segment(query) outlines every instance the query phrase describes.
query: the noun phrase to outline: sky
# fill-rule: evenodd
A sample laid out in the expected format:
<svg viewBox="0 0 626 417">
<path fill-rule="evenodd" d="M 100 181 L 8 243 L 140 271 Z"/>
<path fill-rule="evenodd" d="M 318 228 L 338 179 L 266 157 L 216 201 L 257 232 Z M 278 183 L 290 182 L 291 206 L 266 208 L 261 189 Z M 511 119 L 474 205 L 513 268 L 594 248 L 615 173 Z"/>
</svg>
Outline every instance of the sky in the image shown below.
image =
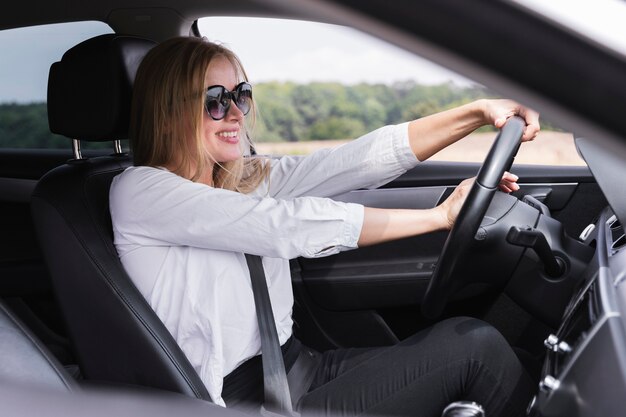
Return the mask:
<svg viewBox="0 0 626 417">
<path fill-rule="evenodd" d="M 331 25 L 307 22 L 251 18 L 206 18 L 199 23 L 200 32 L 209 39 L 226 44 L 240 57 L 252 82 L 257 83 L 267 81 L 290 81 L 306 83 L 312 81 L 335 81 L 351 84 L 360 82 L 383 83 L 410 80 L 431 84 L 452 81 L 462 84 L 470 83 L 466 79 L 382 41 L 352 29 Z M 0 102 L 22 102 L 45 101 L 48 70 L 51 64 L 60 59 L 65 50 L 86 39 L 112 30 L 101 22 L 82 22 L 69 25 L 53 25 L 0 32 L 0 52 L 3 62 L 0 66 Z M 298 36 L 285 36 L 286 32 Z"/>
<path fill-rule="evenodd" d="M 395 46 L 353 29 L 339 26 L 311 22 L 255 18 L 245 19 L 212 17 L 199 20 L 199 27 L 201 34 L 211 40 L 225 44 L 240 57 L 252 82 L 289 80 L 299 82 L 322 81 L 337 81 L 350 84 L 361 82 L 381 83 L 391 83 L 395 81 L 413 80 L 426 84 L 432 84 L 451 81 L 467 85 L 468 80 L 428 61 L 422 59 Z M 254 33 L 254 43 L 249 37 Z"/>
</svg>

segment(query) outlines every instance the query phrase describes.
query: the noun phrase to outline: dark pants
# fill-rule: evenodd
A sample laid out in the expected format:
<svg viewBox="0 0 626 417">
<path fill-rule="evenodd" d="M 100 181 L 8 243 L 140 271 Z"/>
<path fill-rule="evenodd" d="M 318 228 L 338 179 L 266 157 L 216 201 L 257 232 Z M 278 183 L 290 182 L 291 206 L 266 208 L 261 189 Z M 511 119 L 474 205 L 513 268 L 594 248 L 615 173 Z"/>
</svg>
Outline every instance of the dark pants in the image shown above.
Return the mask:
<svg viewBox="0 0 626 417">
<path fill-rule="evenodd" d="M 397 415 L 423 417 L 439 417 L 447 404 L 461 400 L 475 401 L 483 406 L 487 417 L 512 416 L 522 416 L 532 394 L 533 384 L 506 341 L 494 328 L 479 320 L 468 318 L 454 318 L 439 323 L 391 347 L 340 349 L 324 352 L 312 386 L 299 402 L 298 408 L 303 414 L 362 415 Z M 225 393 L 232 391 L 232 383 L 225 379 Z M 225 401 L 230 404 L 225 394 Z"/>
</svg>

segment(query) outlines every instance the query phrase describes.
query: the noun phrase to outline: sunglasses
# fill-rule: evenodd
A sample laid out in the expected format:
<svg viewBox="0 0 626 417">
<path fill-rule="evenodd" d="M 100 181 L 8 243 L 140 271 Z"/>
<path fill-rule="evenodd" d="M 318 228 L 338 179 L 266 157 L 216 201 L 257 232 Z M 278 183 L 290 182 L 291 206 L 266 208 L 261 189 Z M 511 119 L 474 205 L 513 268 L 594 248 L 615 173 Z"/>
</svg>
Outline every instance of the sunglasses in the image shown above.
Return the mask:
<svg viewBox="0 0 626 417">
<path fill-rule="evenodd" d="M 206 111 L 213 120 L 222 120 L 229 111 L 232 101 L 245 116 L 250 111 L 252 100 L 252 86 L 246 82 L 242 82 L 236 86 L 233 91 L 229 91 L 224 87 L 220 85 L 209 86 L 206 92 L 204 106 Z"/>
</svg>

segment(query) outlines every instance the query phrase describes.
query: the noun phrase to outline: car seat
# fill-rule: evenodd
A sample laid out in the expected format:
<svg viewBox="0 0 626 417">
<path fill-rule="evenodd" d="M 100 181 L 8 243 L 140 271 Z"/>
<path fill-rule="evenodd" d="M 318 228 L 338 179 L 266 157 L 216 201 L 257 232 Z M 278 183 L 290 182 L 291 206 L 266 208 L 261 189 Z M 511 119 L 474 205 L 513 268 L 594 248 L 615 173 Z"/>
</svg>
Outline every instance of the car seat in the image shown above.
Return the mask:
<svg viewBox="0 0 626 417">
<path fill-rule="evenodd" d="M 10 382 L 11 385 L 23 385 L 43 387 L 64 392 L 78 390 L 77 384 L 48 350 L 34 335 L 4 304 L 0 301 L 0 352 L 2 359 L 0 363 L 0 381 Z"/>
<path fill-rule="evenodd" d="M 88 380 L 101 380 L 146 386 L 173 391 L 210 401 L 206 388 L 172 336 L 131 281 L 120 262 L 114 245 L 109 208 L 109 189 L 112 179 L 130 165 L 129 157 L 117 146 L 114 155 L 82 159 L 79 141 L 114 141 L 127 137 L 132 85 L 139 62 L 155 42 L 135 37 L 107 34 L 90 39 L 77 45 L 66 52 L 60 61 L 51 65 L 48 87 L 48 112 L 51 131 L 74 139 L 74 159 L 51 171 L 41 178 L 32 196 L 32 214 L 43 253 L 83 377 Z"/>
</svg>

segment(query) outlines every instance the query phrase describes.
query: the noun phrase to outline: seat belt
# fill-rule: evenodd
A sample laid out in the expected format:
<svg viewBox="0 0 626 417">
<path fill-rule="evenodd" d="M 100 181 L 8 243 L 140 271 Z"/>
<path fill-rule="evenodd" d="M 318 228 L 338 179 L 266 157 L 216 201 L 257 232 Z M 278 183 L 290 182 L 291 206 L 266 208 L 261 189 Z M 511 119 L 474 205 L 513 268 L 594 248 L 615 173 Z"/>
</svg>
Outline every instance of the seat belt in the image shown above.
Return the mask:
<svg viewBox="0 0 626 417">
<path fill-rule="evenodd" d="M 264 386 L 264 409 L 269 412 L 285 416 L 295 416 L 293 409 L 283 358 L 277 332 L 266 280 L 261 257 L 255 255 L 245 254 L 250 274 L 261 341 L 262 362 Z"/>
</svg>

